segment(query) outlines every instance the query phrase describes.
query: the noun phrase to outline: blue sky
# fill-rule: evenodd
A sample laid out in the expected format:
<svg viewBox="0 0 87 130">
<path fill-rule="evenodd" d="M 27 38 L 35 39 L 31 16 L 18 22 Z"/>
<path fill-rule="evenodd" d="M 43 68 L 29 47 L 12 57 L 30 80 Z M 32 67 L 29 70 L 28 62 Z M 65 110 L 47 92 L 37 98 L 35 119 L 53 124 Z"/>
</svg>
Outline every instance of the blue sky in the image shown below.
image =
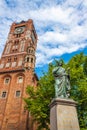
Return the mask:
<svg viewBox="0 0 87 130">
<path fill-rule="evenodd" d="M 52 61 L 55 57 L 56 59 L 63 58 L 67 63 L 70 58 L 76 54 L 80 54 L 78 53 L 83 52 L 87 54 L 87 8 L 87 0 L 0 0 L 0 54 L 1 56 L 6 41 L 11 24 L 15 21 L 15 22 L 19 22 L 23 20 L 33 19 L 36 30 L 38 37 L 38 42 L 36 56 L 37 60 L 36 61 L 36 72 L 39 77 L 42 73 L 42 70 L 46 71 L 48 63 L 52 62 Z"/>
</svg>

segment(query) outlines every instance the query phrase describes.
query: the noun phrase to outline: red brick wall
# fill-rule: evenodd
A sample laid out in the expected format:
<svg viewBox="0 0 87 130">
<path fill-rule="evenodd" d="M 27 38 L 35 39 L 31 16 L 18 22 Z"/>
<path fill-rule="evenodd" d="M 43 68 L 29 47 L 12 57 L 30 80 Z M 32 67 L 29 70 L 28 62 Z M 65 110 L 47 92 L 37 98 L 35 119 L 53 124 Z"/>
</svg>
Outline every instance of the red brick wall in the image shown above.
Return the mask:
<svg viewBox="0 0 87 130">
<path fill-rule="evenodd" d="M 1 97 L 0 100 L 0 128 L 2 130 L 10 130 L 15 129 L 19 130 L 23 129 L 21 130 L 26 130 L 28 118 L 28 113 L 25 109 L 25 104 L 23 100 L 23 97 L 27 97 L 26 91 L 26 87 L 29 85 L 33 85 L 36 86 L 37 82 L 36 80 L 34 83 L 32 82 L 33 76 L 34 76 L 32 71 L 28 70 L 27 71 L 21 72 L 11 73 L 8 75 L 6 74 L 0 75 L 0 93 L 1 91 L 0 96 Z M 10 77 L 10 82 L 9 84 L 5 84 L 4 81 L 6 77 Z M 2 98 L 1 95 L 4 90 L 5 92 L 6 90 L 7 94 L 6 98 Z M 22 83 L 18 83 L 18 77 L 21 76 L 23 77 L 23 81 Z M 18 91 L 19 89 L 21 93 L 20 97 L 16 97 L 16 91 Z"/>
</svg>

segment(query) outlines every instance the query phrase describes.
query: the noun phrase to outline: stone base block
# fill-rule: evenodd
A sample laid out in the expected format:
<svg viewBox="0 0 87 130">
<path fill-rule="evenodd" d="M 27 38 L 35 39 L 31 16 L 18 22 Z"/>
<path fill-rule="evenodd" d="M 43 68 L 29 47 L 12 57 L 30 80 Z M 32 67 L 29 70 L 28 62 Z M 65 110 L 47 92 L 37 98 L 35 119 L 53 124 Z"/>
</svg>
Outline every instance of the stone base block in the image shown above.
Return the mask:
<svg viewBox="0 0 87 130">
<path fill-rule="evenodd" d="M 56 99 L 53 99 L 50 105 L 50 130 L 80 130 L 77 116 L 76 108 L 76 104 L 77 104 L 74 100 L 70 99 L 54 98 Z"/>
</svg>

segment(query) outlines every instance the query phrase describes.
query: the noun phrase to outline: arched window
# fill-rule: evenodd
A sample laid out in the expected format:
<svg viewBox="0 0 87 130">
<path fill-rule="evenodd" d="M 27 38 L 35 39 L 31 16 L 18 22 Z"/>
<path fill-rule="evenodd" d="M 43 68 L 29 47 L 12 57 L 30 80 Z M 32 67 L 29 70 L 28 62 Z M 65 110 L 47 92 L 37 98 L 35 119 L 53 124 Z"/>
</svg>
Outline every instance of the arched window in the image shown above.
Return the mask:
<svg viewBox="0 0 87 130">
<path fill-rule="evenodd" d="M 10 67 L 10 62 L 6 63 L 5 67 L 7 68 Z"/>
<path fill-rule="evenodd" d="M 17 57 L 14 57 L 14 61 L 17 61 Z"/>
<path fill-rule="evenodd" d="M 19 49 L 20 52 L 24 51 L 25 43 L 24 39 L 22 42 L 21 40 L 20 47 L 20 51 Z"/>
<path fill-rule="evenodd" d="M 9 84 L 10 82 L 10 77 L 6 77 L 4 81 L 4 84 Z"/>
<path fill-rule="evenodd" d="M 27 57 L 27 62 L 29 62 L 29 57 Z"/>
<path fill-rule="evenodd" d="M 16 38 L 21 37 L 21 34 L 16 34 L 16 36 L 15 34 Z"/>
<path fill-rule="evenodd" d="M 17 83 L 23 83 L 23 76 L 19 76 L 18 79 Z"/>
<path fill-rule="evenodd" d="M 14 61 L 14 63 L 13 61 L 11 67 L 15 67 L 17 62 Z"/>
<path fill-rule="evenodd" d="M 0 69 L 2 69 L 4 67 L 4 63 L 1 63 L 0 65 Z"/>
<path fill-rule="evenodd" d="M 5 54 L 8 54 L 10 51 L 11 45 L 12 44 L 8 43 L 5 50 Z"/>
<path fill-rule="evenodd" d="M 22 91 L 18 90 L 16 92 L 16 97 L 20 97 L 21 96 L 21 92 Z"/>
<path fill-rule="evenodd" d="M 18 62 L 18 66 L 22 66 L 23 60 L 23 58 L 20 58 Z"/>
<path fill-rule="evenodd" d="M 19 42 L 19 40 L 17 40 L 13 42 L 15 43 L 13 44 L 18 44 Z"/>
<path fill-rule="evenodd" d="M 31 58 L 31 63 L 33 63 L 33 58 Z"/>
<path fill-rule="evenodd" d="M 8 62 L 11 62 L 11 58 L 8 58 Z"/>
<path fill-rule="evenodd" d="M 32 54 L 34 54 L 34 48 L 30 46 L 30 47 L 27 48 L 27 53 Z"/>
<path fill-rule="evenodd" d="M 7 92 L 5 91 L 3 91 L 1 96 L 2 98 L 6 98 L 7 94 Z"/>
</svg>

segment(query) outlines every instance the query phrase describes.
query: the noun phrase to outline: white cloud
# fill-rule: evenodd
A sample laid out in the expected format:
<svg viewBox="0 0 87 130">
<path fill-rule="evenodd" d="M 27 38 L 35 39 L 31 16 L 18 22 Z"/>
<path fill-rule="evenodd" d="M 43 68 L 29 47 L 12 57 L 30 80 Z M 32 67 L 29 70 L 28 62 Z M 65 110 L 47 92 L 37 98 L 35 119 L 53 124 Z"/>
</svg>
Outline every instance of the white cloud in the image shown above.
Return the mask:
<svg viewBox="0 0 87 130">
<path fill-rule="evenodd" d="M 87 46 L 87 41 L 86 43 L 87 35 L 87 0 L 47 0 L 42 2 L 42 0 L 23 0 L 25 1 L 17 0 L 6 0 L 0 0 L 0 54 L 2 53 L 3 47 L 3 43 L 4 45 L 8 34 L 8 33 L 10 26 L 11 25 L 13 21 L 18 21 L 30 19 L 32 18 L 34 21 L 35 26 L 38 36 L 38 43 L 36 57 L 37 55 L 37 61 L 36 65 L 39 66 L 43 65 L 41 64 L 50 63 L 48 62 L 52 60 L 52 57 L 59 56 L 66 53 L 71 53 Z"/>
<path fill-rule="evenodd" d="M 39 42 L 44 42 L 45 45 L 48 41 L 48 44 L 50 41 L 53 45 L 55 42 L 58 44 L 58 42 L 64 42 L 68 39 L 67 38 L 66 34 L 64 34 L 54 31 L 50 31 L 43 34 L 43 35 L 39 37 L 41 41 Z"/>
</svg>

